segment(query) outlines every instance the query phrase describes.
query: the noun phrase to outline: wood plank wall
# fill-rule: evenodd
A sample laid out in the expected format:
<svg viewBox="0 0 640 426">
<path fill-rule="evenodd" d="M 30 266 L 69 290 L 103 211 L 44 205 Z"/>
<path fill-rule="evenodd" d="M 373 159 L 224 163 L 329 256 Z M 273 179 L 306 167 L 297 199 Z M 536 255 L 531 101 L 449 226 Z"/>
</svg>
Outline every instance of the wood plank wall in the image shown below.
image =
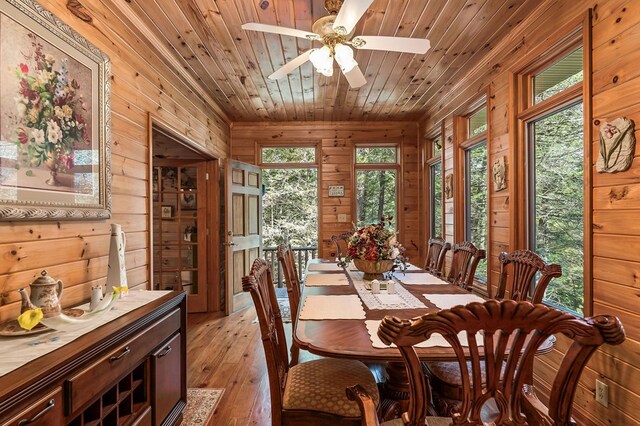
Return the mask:
<svg viewBox="0 0 640 426">
<path fill-rule="evenodd" d="M 135 28 L 128 26 L 111 1 L 84 2 L 93 19 L 93 23 L 86 23 L 71 14 L 64 6 L 65 2 L 54 0 L 38 0 L 41 4 L 88 39 L 109 56 L 112 63 L 112 128 L 113 216 L 109 221 L 25 222 L 0 222 L 0 322 L 17 316 L 19 312 L 19 295 L 15 290 L 27 286 L 46 268 L 50 275 L 65 282 L 65 291 L 62 301 L 65 306 L 75 305 L 89 298 L 91 285 L 104 284 L 106 277 L 111 223 L 120 223 L 127 234 L 126 263 L 130 287 L 145 287 L 149 281 L 149 229 L 148 192 L 149 180 L 148 163 L 149 151 L 147 130 L 148 114 L 152 113 L 159 120 L 200 145 L 204 151 L 217 158 L 224 158 L 228 155 L 229 127 L 225 118 L 214 113 L 214 107 L 206 103 L 189 87 L 183 83 L 151 46 L 145 43 Z"/>
<path fill-rule="evenodd" d="M 320 145 L 319 166 L 319 177 L 321 192 L 319 251 L 320 257 L 327 257 L 336 251 L 330 240 L 330 236 L 351 230 L 351 223 L 356 219 L 351 215 L 356 193 L 353 187 L 354 149 L 355 144 L 396 143 L 401 147 L 399 190 L 400 196 L 398 209 L 400 228 L 399 241 L 404 245 L 411 260 L 417 263 L 425 261 L 419 252 L 421 244 L 420 236 L 423 235 L 421 216 L 422 195 L 420 191 L 420 150 L 418 144 L 418 127 L 416 123 L 400 122 L 322 122 L 302 123 L 284 122 L 280 123 L 233 123 L 231 131 L 231 158 L 256 165 L 259 160 L 259 146 L 268 146 L 306 144 Z M 328 197 L 328 185 L 345 185 L 345 197 Z M 347 214 L 347 222 L 338 222 L 338 214 Z"/>
<path fill-rule="evenodd" d="M 444 122 L 445 134 L 445 174 L 452 170 L 451 154 L 455 146 L 448 140 L 453 134 L 453 117 L 466 104 L 483 95 L 488 87 L 492 106 L 489 112 L 490 139 L 489 144 L 489 165 L 502 154 L 510 158 L 513 131 L 511 117 L 509 74 L 514 64 L 547 40 L 552 33 L 571 20 L 583 17 L 588 8 L 593 8 L 592 28 L 592 88 L 594 163 L 597 155 L 598 124 L 605 120 L 623 116 L 633 119 L 636 124 L 636 138 L 640 138 L 640 72 L 637 64 L 640 59 L 640 2 L 635 0 L 577 1 L 546 1 L 506 37 L 487 57 L 478 68 L 461 73 L 458 85 L 438 94 L 429 104 L 429 117 L 422 125 L 425 133 Z M 620 174 L 593 174 L 593 254 L 592 258 L 594 314 L 612 314 L 621 318 L 627 333 L 627 340 L 622 346 L 604 347 L 593 356 L 581 379 L 575 401 L 575 416 L 581 423 L 600 425 L 627 425 L 640 424 L 640 316 L 637 309 L 640 292 L 640 228 L 638 224 L 640 211 L 640 150 L 636 149 L 636 156 L 631 169 Z M 498 253 L 509 250 L 512 231 L 509 224 L 510 200 L 516 196 L 509 181 L 509 192 L 490 193 L 491 198 L 489 251 L 491 284 L 496 287 L 499 270 Z M 556 350 L 538 360 L 536 367 L 536 383 L 540 388 L 543 400 L 562 355 L 569 347 L 565 339 L 559 339 Z M 609 384 L 609 408 L 595 402 L 595 378 Z M 454 233 L 453 203 L 446 202 L 445 233 L 450 242 Z"/>
</svg>

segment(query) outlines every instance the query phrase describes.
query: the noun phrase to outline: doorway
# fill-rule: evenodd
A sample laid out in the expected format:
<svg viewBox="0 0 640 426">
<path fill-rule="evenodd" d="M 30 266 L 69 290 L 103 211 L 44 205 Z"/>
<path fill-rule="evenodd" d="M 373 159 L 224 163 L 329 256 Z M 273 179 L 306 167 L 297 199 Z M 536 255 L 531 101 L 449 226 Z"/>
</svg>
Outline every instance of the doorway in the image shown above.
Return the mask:
<svg viewBox="0 0 640 426">
<path fill-rule="evenodd" d="M 218 160 L 198 151 L 195 145 L 181 136 L 154 124 L 151 133 L 152 140 L 151 181 L 151 206 L 152 288 L 156 290 L 174 290 L 187 292 L 188 313 L 220 310 L 220 278 L 217 266 L 219 262 L 216 251 L 219 216 L 217 209 L 219 197 L 219 189 L 217 184 Z"/>
</svg>

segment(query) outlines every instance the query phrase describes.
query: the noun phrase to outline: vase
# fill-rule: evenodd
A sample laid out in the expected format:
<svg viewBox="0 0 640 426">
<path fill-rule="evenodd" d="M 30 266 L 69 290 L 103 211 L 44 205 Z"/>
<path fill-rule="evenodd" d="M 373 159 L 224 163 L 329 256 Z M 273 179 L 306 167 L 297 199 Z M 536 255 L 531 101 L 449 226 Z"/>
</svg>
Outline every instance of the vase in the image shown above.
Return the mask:
<svg viewBox="0 0 640 426">
<path fill-rule="evenodd" d="M 385 278 L 384 273 L 392 270 L 394 264 L 394 260 L 390 259 L 380 260 L 376 261 L 361 259 L 353 259 L 353 263 L 358 270 L 364 273 L 363 279 L 368 280 L 372 280 L 376 279 L 380 280 Z"/>
<path fill-rule="evenodd" d="M 60 167 L 60 159 L 58 153 L 54 151 L 48 151 L 47 154 L 47 160 L 44 161 L 44 165 L 50 170 L 50 178 L 45 181 L 48 185 L 53 186 L 60 186 L 61 182 L 57 178 L 58 171 Z"/>
</svg>

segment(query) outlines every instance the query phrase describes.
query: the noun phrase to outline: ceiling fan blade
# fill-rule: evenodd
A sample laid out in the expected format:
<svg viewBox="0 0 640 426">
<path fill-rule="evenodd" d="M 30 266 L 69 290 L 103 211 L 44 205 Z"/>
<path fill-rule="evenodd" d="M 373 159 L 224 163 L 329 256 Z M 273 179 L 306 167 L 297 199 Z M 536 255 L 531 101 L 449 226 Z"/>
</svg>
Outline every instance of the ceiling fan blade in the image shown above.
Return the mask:
<svg viewBox="0 0 640 426">
<path fill-rule="evenodd" d="M 259 31 L 264 32 L 291 36 L 296 37 L 305 38 L 311 40 L 319 40 L 320 38 L 317 34 L 292 28 L 284 27 L 273 25 L 257 23 L 245 23 L 240 27 L 245 30 Z"/>
<path fill-rule="evenodd" d="M 286 76 L 286 75 L 290 73 L 295 69 L 299 67 L 309 60 L 309 56 L 312 50 L 309 50 L 290 61 L 267 77 L 272 80 L 276 80 Z"/>
<path fill-rule="evenodd" d="M 341 7 L 333 25 L 333 30 L 344 35 L 349 34 L 353 29 L 369 7 L 373 2 L 373 0 L 345 0 Z"/>
<path fill-rule="evenodd" d="M 430 41 L 426 39 L 379 36 L 358 36 L 353 39 L 351 43 L 356 49 L 377 50 L 381 50 L 419 54 L 424 54 L 430 49 Z"/>
<path fill-rule="evenodd" d="M 359 67 L 360 66 L 355 66 L 353 69 L 346 73 L 344 75 L 348 82 L 351 88 L 358 88 L 363 86 L 367 82 L 362 72 Z"/>
</svg>

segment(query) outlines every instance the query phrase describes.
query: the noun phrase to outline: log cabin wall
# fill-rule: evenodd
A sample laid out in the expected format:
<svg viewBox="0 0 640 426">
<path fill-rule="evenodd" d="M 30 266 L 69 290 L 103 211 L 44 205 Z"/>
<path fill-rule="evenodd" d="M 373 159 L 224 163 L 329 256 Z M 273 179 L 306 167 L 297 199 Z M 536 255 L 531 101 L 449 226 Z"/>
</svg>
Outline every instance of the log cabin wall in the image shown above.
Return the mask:
<svg viewBox="0 0 640 426">
<path fill-rule="evenodd" d="M 588 8 L 592 8 L 591 43 L 592 67 L 591 117 L 593 149 L 592 160 L 597 161 L 599 123 L 619 117 L 628 117 L 636 122 L 636 140 L 640 135 L 640 75 L 637 64 L 640 59 L 640 3 L 633 0 L 612 0 L 608 1 L 548 1 L 543 3 L 488 54 L 481 66 L 474 69 L 461 71 L 457 84 L 438 94 L 428 102 L 429 109 L 422 130 L 425 134 L 444 123 L 445 157 L 444 175 L 453 171 L 452 153 L 456 142 L 448 140 L 453 134 L 453 118 L 466 105 L 489 91 L 489 165 L 502 154 L 509 159 L 514 139 L 513 101 L 510 97 L 510 72 L 515 72 L 514 65 L 533 50 L 545 44 L 552 33 L 571 21 L 585 17 Z M 593 171 L 592 188 L 593 245 L 591 259 L 585 259 L 585 265 L 591 264 L 593 279 L 593 314 L 614 314 L 622 320 L 628 339 L 621 346 L 601 348 L 590 361 L 581 379 L 574 404 L 576 417 L 580 423 L 602 425 L 640 424 L 640 316 L 637 309 L 640 283 L 640 228 L 637 221 L 640 216 L 640 150 L 636 149 L 635 159 L 630 170 L 615 174 L 599 174 Z M 516 248 L 510 246 L 514 231 L 509 225 L 510 201 L 521 195 L 513 193 L 513 184 L 510 180 L 508 191 L 495 193 L 490 183 L 489 242 L 490 282 L 495 289 L 499 272 L 498 253 Z M 536 364 L 536 383 L 543 399 L 549 388 L 552 375 L 558 369 L 560 356 L 569 346 L 560 338 L 554 352 L 539 358 Z M 609 385 L 609 405 L 607 409 L 595 401 L 595 379 L 601 380 Z M 451 242 L 454 234 L 453 202 L 446 200 L 445 236 Z"/>
<path fill-rule="evenodd" d="M 219 107 L 206 102 L 169 67 L 157 52 L 127 20 L 110 1 L 84 2 L 93 22 L 86 23 L 69 12 L 61 0 L 38 0 L 41 4 L 107 54 L 112 64 L 111 98 L 112 118 L 111 161 L 113 177 L 112 190 L 112 219 L 103 221 L 27 222 L 0 222 L 0 322 L 17 317 L 20 307 L 17 289 L 28 286 L 44 268 L 54 277 L 65 282 L 65 291 L 62 301 L 64 306 L 76 305 L 89 299 L 91 286 L 105 283 L 109 248 L 111 223 L 120 223 L 127 234 L 126 261 L 129 286 L 144 288 L 150 280 L 149 263 L 149 157 L 148 126 L 149 114 L 153 114 L 157 121 L 183 135 L 201 147 L 203 152 L 218 158 L 225 158 L 228 152 L 229 126 L 225 117 L 215 112 Z"/>
<path fill-rule="evenodd" d="M 405 247 L 410 260 L 417 263 L 424 262 L 423 255 L 420 251 L 422 230 L 421 213 L 422 196 L 420 192 L 420 150 L 418 146 L 418 125 L 412 122 L 303 122 L 299 123 L 284 122 L 274 123 L 233 123 L 231 133 L 231 158 L 253 164 L 259 164 L 259 146 L 277 146 L 303 144 L 314 144 L 321 148 L 317 159 L 319 163 L 320 204 L 319 209 L 319 256 L 328 257 L 335 252 L 335 247 L 330 240 L 331 236 L 352 230 L 351 223 L 356 221 L 352 214 L 355 203 L 354 178 L 354 148 L 356 144 L 394 143 L 400 147 L 400 172 L 398 182 L 398 212 L 400 228 L 399 240 Z M 328 197 L 328 185 L 345 185 L 345 197 Z M 338 222 L 338 214 L 347 214 L 346 222 Z"/>
</svg>

